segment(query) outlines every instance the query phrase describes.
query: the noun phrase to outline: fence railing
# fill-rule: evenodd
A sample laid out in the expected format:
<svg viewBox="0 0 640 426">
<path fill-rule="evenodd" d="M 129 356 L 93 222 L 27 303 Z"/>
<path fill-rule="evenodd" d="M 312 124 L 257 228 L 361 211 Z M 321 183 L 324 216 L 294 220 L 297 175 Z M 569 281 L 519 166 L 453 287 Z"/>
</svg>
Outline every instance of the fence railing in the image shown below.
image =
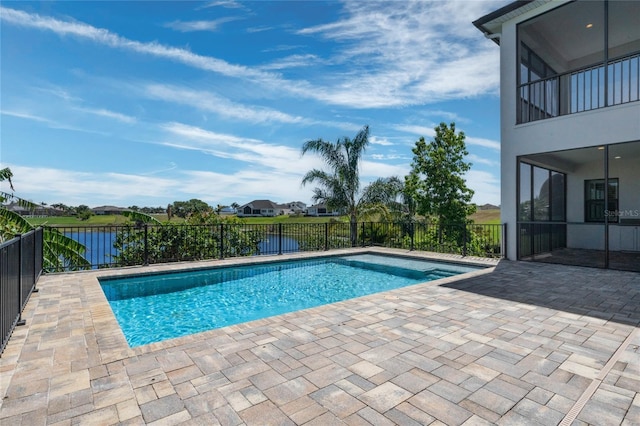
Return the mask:
<svg viewBox="0 0 640 426">
<path fill-rule="evenodd" d="M 38 228 L 0 244 L 0 335 L 1 339 L 0 354 L 2 353 L 15 327 L 25 323 L 20 316 L 32 292 L 36 291 L 36 284 L 43 270 L 43 228 Z"/>
<path fill-rule="evenodd" d="M 636 52 L 630 55 L 611 60 L 606 65 L 598 64 L 550 77 L 519 85 L 519 95 L 520 101 L 518 122 L 523 123 L 607 107 L 640 100 L 640 53 Z"/>
<path fill-rule="evenodd" d="M 459 254 L 464 256 L 503 257 L 506 225 L 496 224 L 468 224 L 440 225 L 421 223 L 360 222 L 352 229 L 350 223 L 340 222 L 321 223 L 180 225 L 132 225 L 85 227 L 56 227 L 58 231 L 86 246 L 85 257 L 93 269 L 183 261 L 298 252 L 319 251 L 352 247 L 378 246 Z M 66 270 L 83 269 L 80 265 L 66 264 Z"/>
</svg>

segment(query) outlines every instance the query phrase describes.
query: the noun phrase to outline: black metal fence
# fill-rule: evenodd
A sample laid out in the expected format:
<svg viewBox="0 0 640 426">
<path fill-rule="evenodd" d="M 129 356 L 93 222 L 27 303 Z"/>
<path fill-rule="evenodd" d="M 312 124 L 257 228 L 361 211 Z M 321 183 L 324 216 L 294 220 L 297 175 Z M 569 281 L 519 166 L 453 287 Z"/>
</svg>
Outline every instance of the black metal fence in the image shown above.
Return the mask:
<svg viewBox="0 0 640 426">
<path fill-rule="evenodd" d="M 423 223 L 404 223 L 360 222 L 353 230 L 348 222 L 335 222 L 322 223 L 258 224 L 174 225 L 132 225 L 85 227 L 56 227 L 58 231 L 86 246 L 85 257 L 93 269 L 194 260 L 215 259 L 243 256 L 329 250 L 357 246 L 378 246 L 459 254 L 465 256 L 475 256 L 499 258 L 504 256 L 506 224 L 469 224 L 439 225 Z M 67 264 L 66 270 L 83 269 L 80 265 Z"/>
<path fill-rule="evenodd" d="M 16 325 L 24 324 L 21 314 L 32 292 L 36 291 L 36 284 L 43 270 L 43 229 L 39 228 L 0 244 L 0 335 L 1 339 L 0 354 L 2 353 Z"/>
</svg>

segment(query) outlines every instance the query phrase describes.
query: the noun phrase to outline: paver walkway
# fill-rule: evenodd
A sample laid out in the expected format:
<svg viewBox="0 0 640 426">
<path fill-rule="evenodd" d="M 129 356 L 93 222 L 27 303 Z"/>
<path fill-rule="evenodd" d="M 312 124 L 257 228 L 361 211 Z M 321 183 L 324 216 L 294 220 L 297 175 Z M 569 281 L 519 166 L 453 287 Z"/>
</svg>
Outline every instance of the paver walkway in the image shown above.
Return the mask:
<svg viewBox="0 0 640 426">
<path fill-rule="evenodd" d="M 28 325 L 17 328 L 0 360 L 0 425 L 149 424 L 306 425 L 540 424 L 545 425 L 640 424 L 640 274 L 555 265 L 502 261 L 497 267 L 473 273 L 462 280 L 454 278 L 405 288 L 145 346 L 129 350 L 98 283 L 97 276 L 186 266 L 180 265 L 43 276 L 24 313 Z"/>
</svg>

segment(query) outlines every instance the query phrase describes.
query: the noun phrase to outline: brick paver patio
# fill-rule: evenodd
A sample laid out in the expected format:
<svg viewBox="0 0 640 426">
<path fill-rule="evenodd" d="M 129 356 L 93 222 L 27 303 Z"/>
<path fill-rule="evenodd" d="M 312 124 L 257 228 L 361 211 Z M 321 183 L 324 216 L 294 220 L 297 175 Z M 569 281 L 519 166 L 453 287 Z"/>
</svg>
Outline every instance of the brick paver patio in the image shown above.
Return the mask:
<svg viewBox="0 0 640 426">
<path fill-rule="evenodd" d="M 23 315 L 28 325 L 17 328 L 0 360 L 0 423 L 4 425 L 140 424 L 305 425 L 541 424 L 545 425 L 640 424 L 640 274 L 546 264 L 502 261 L 500 265 L 459 278 L 445 279 L 131 349 L 127 345 L 97 281 L 98 276 L 167 269 L 185 268 L 185 264 L 43 276 L 38 284 L 39 292 L 33 294 Z M 197 266 L 255 262 L 255 258 L 201 263 Z"/>
</svg>

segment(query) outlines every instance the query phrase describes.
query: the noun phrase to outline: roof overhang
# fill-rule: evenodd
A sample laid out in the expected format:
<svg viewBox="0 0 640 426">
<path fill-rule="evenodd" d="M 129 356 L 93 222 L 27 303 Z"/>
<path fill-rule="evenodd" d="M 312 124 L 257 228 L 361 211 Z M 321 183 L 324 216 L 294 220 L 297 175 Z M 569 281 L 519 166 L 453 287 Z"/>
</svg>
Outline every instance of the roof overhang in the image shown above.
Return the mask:
<svg viewBox="0 0 640 426">
<path fill-rule="evenodd" d="M 499 38 L 501 31 L 501 27 L 503 23 L 551 1 L 552 0 L 518 0 L 509 4 L 474 21 L 473 24 L 487 37 L 493 40 L 498 44 L 500 43 Z"/>
</svg>

